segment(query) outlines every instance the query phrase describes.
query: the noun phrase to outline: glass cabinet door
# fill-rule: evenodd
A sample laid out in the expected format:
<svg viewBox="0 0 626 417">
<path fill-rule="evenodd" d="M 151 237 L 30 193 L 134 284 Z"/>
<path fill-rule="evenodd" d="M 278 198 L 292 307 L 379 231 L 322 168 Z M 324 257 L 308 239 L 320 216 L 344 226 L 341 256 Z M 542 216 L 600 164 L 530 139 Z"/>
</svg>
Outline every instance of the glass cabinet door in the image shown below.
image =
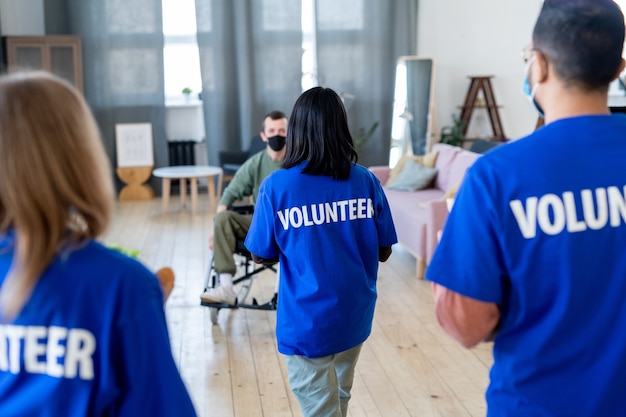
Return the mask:
<svg viewBox="0 0 626 417">
<path fill-rule="evenodd" d="M 72 83 L 79 91 L 83 91 L 81 41 L 79 36 L 55 35 L 47 36 L 8 36 L 4 37 L 6 51 L 7 67 L 9 72 L 21 70 L 43 70 L 48 71 Z"/>
<path fill-rule="evenodd" d="M 43 60 L 44 48 L 41 46 L 26 46 L 26 45 L 15 49 L 15 66 L 11 65 L 11 71 L 16 67 L 16 69 L 25 70 L 39 70 L 44 69 L 44 58 Z"/>
<path fill-rule="evenodd" d="M 76 66 L 74 60 L 76 52 L 74 46 L 57 46 L 51 45 L 49 50 L 50 54 L 50 72 L 66 80 L 75 85 L 77 84 Z"/>
</svg>

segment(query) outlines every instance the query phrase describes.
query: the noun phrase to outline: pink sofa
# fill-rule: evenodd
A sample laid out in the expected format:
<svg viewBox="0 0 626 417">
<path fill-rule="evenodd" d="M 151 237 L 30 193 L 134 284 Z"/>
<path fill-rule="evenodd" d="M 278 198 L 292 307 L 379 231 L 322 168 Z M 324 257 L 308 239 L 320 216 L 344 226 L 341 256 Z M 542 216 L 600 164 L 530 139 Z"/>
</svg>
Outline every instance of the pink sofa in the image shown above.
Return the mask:
<svg viewBox="0 0 626 417">
<path fill-rule="evenodd" d="M 417 260 L 417 278 L 423 278 L 426 267 L 432 256 L 438 240 L 437 233 L 442 230 L 448 211 L 444 197 L 448 191 L 457 188 L 463 179 L 466 171 L 480 155 L 458 147 L 437 143 L 433 147 L 431 152 L 437 152 L 435 167 L 439 170 L 430 188 L 410 192 L 384 188 L 391 210 L 400 244 L 415 256 Z M 390 171 L 389 166 L 373 166 L 369 168 L 379 179 L 384 186 L 387 181 Z"/>
</svg>

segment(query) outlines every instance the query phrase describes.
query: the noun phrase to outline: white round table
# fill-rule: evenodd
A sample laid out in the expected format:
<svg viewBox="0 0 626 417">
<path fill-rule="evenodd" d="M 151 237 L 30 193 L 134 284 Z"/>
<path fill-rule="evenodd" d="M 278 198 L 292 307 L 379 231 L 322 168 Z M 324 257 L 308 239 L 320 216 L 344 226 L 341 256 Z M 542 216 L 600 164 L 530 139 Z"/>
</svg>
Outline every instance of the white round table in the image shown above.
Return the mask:
<svg viewBox="0 0 626 417">
<path fill-rule="evenodd" d="M 198 192 L 197 190 L 198 178 L 207 178 L 209 198 L 213 209 L 217 209 L 217 199 L 221 194 L 222 189 L 223 173 L 222 168 L 216 166 L 196 165 L 190 165 L 186 166 L 179 166 L 163 167 L 155 169 L 152 174 L 163 179 L 162 186 L 163 213 L 168 211 L 171 183 L 171 179 L 180 179 L 180 184 L 181 206 L 184 207 L 186 203 L 186 181 L 189 180 L 191 187 L 191 208 L 194 215 L 197 211 L 197 198 Z M 216 193 L 213 177 L 217 176 L 217 191 Z"/>
</svg>

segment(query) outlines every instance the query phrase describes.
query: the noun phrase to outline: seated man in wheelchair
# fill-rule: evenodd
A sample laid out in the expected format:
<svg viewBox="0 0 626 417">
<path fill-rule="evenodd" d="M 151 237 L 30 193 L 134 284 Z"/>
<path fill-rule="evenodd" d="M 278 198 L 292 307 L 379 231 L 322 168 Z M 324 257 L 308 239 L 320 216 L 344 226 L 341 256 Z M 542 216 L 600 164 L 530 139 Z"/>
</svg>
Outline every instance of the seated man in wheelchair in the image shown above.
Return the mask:
<svg viewBox="0 0 626 417">
<path fill-rule="evenodd" d="M 209 240 L 209 246 L 214 252 L 214 268 L 218 278 L 219 285 L 205 290 L 200 297 L 203 302 L 236 305 L 237 297 L 233 288 L 233 278 L 237 269 L 233 256 L 235 252 L 237 241 L 245 239 L 252 220 L 252 214 L 242 214 L 232 210 L 228 210 L 235 202 L 250 196 L 256 201 L 259 188 L 264 179 L 270 174 L 280 168 L 285 152 L 285 144 L 288 123 L 286 115 L 279 111 L 272 111 L 265 116 L 260 134 L 261 138 L 266 144 L 266 148 L 249 158 L 237 171 L 234 177 L 225 189 L 218 205 L 217 212 L 214 222 L 214 234 Z"/>
</svg>

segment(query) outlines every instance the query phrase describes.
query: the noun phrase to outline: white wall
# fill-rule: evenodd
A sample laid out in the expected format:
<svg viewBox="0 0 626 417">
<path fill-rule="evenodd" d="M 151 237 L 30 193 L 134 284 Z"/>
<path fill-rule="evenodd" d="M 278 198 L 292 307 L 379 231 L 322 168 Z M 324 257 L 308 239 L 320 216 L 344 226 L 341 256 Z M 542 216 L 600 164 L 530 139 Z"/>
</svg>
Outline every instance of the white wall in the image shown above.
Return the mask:
<svg viewBox="0 0 626 417">
<path fill-rule="evenodd" d="M 45 35 L 44 5 L 43 0 L 0 0 L 0 27 L 2 31 L 2 35 Z"/>
<path fill-rule="evenodd" d="M 438 129 L 452 123 L 451 114 L 459 115 L 469 84 L 468 76 L 494 75 L 492 83 L 497 103 L 501 105 L 500 115 L 505 135 L 511 139 L 516 139 L 533 131 L 538 116 L 522 93 L 524 66 L 521 57 L 521 49 L 530 43 L 533 28 L 543 0 L 421 0 L 419 4 L 418 21 L 418 54 L 435 59 L 435 122 L 436 141 L 439 137 Z M 469 128 L 468 137 L 490 136 L 492 131 L 485 110 L 475 110 Z"/>
</svg>

